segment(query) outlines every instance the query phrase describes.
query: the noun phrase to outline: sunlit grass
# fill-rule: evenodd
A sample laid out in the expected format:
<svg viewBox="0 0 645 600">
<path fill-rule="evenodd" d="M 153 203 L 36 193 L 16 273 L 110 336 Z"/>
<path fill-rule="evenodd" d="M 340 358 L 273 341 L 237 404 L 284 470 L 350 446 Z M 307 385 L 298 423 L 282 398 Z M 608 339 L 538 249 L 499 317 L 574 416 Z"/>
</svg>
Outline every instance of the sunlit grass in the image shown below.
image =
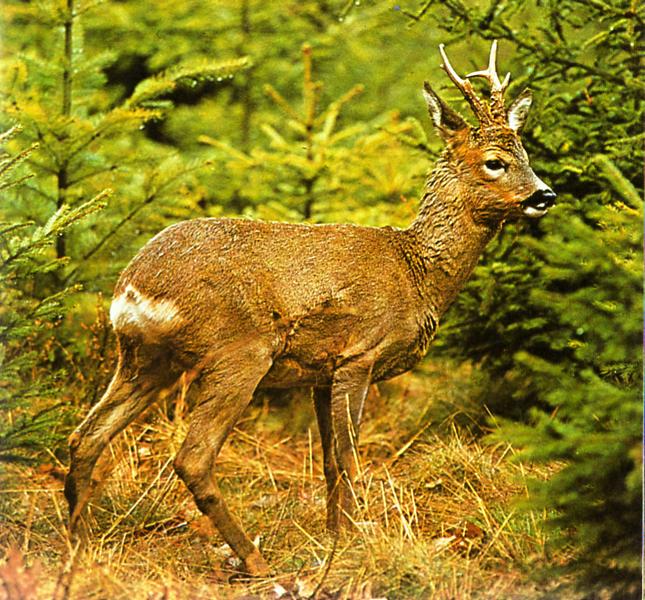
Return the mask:
<svg viewBox="0 0 645 600">
<path fill-rule="evenodd" d="M 5 471 L 1 497 L 2 522 L 0 540 L 3 549 L 14 548 L 14 563 L 5 563 L 0 578 L 19 580 L 34 588 L 33 598 L 169 598 L 176 599 L 245 597 L 326 598 L 538 598 L 549 586 L 532 578 L 531 569 L 547 560 L 541 515 L 517 511 L 515 498 L 526 495 L 525 466 L 510 461 L 511 447 L 486 445 L 444 415 L 435 423 L 432 406 L 453 401 L 457 415 L 460 396 L 466 397 L 468 370 L 430 369 L 421 377 L 409 374 L 372 391 L 361 435 L 355 530 L 336 539 L 324 530 L 325 488 L 313 409 L 305 398 L 294 396 L 269 407 L 260 399 L 250 408 L 220 455 L 217 475 L 230 506 L 257 541 L 277 575 L 267 580 L 244 580 L 238 573 L 239 563 L 197 508 L 172 469 L 172 459 L 186 431 L 189 416 L 184 408 L 153 407 L 143 419 L 112 444 L 99 468 L 106 479 L 100 496 L 94 499 L 85 520 L 87 542 L 81 550 L 71 546 L 65 531 L 66 513 L 61 480 L 65 466 L 55 461 L 38 469 L 14 467 Z M 5 597 L 13 600 L 24 597 L 5 590 Z M 24 567 L 37 564 L 36 572 Z"/>
</svg>

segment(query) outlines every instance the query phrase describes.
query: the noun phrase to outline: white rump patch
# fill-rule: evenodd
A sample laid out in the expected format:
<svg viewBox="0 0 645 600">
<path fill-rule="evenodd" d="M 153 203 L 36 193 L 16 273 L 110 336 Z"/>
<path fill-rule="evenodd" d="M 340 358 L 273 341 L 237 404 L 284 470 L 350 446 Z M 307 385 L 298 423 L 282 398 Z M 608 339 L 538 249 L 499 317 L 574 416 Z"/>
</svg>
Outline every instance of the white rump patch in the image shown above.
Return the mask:
<svg viewBox="0 0 645 600">
<path fill-rule="evenodd" d="M 114 299 L 110 308 L 110 318 L 115 331 L 126 333 L 136 333 L 141 334 L 145 337 L 152 337 L 168 331 L 177 325 L 181 320 L 178 310 L 174 304 L 167 300 L 156 300 L 149 298 L 142 294 L 132 285 L 128 285 L 123 293 Z"/>
</svg>

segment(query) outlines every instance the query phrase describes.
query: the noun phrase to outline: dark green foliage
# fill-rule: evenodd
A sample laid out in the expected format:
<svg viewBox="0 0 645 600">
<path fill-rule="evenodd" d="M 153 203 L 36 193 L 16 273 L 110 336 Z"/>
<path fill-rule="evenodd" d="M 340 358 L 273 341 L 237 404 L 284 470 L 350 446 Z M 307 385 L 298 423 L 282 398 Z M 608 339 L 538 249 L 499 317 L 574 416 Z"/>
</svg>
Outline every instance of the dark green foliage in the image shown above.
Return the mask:
<svg viewBox="0 0 645 600">
<path fill-rule="evenodd" d="M 640 295 L 642 270 L 641 232 L 642 202 L 632 189 L 627 195 L 632 205 L 618 203 L 598 208 L 592 215 L 598 220 L 593 225 L 585 223 L 572 211 L 567 211 L 566 218 L 553 225 L 544 241 L 531 244 L 535 253 L 544 261 L 538 276 L 549 284 L 530 293 L 531 304 L 540 307 L 554 329 L 549 341 L 558 348 L 559 358 L 549 360 L 527 351 L 517 351 L 514 357 L 517 379 L 531 379 L 541 401 L 548 403 L 550 413 L 532 408 L 528 425 L 507 423 L 495 436 L 509 439 L 524 450 L 522 457 L 547 463 L 562 461 L 562 467 L 547 481 L 535 486 L 532 506 L 557 509 L 551 523 L 565 533 L 559 541 L 574 540 L 580 553 L 575 561 L 592 581 L 606 583 L 614 581 L 620 585 L 617 598 L 640 582 L 642 434 L 641 364 L 638 357 L 642 328 Z M 613 182 L 629 191 L 629 183 L 617 179 Z"/>
<path fill-rule="evenodd" d="M 63 371 L 56 366 L 56 350 L 54 330 L 66 311 L 65 300 L 78 290 L 78 286 L 64 287 L 52 294 L 40 296 L 37 281 L 61 270 L 67 261 L 56 257 L 52 250 L 59 236 L 64 235 L 74 225 L 102 207 L 105 193 L 72 209 L 66 205 L 61 206 L 43 226 L 26 221 L 0 221 L 0 365 L 0 461 L 25 460 L 46 449 L 53 449 L 63 439 L 61 402 Z M 34 152 L 33 146 L 13 157 L 6 154 L 0 156 L 0 189 L 5 199 L 6 189 L 13 188 L 18 191 L 25 186 L 29 178 L 16 175 L 13 171 Z M 0 143 L 5 143 L 15 132 L 15 128 L 0 136 Z"/>
<path fill-rule="evenodd" d="M 127 94 L 107 87 L 107 73 L 119 56 L 103 46 L 87 48 L 83 27 L 95 11 L 105 14 L 111 7 L 104 5 L 87 7 L 77 0 L 67 0 L 64 6 L 55 1 L 26 6 L 20 2 L 4 9 L 5 30 L 9 32 L 6 42 L 13 49 L 20 44 L 28 30 L 35 42 L 10 58 L 5 65 L 5 122 L 18 123 L 22 126 L 21 142 L 38 142 L 38 148 L 30 160 L 34 176 L 28 186 L 13 196 L 8 215 L 31 218 L 42 225 L 63 203 L 73 207 L 108 186 L 117 192 L 100 219 L 89 219 L 84 226 L 56 238 L 57 257 L 70 256 L 70 263 L 58 284 L 80 282 L 93 291 L 99 291 L 108 285 L 102 278 L 112 281 L 129 256 L 148 238 L 169 222 L 195 215 L 199 193 L 195 190 L 194 173 L 207 163 L 206 159 L 184 160 L 173 150 L 148 140 L 143 134 L 144 128 L 162 118 L 172 106 L 171 94 L 204 83 L 221 81 L 248 65 L 247 59 L 237 57 L 219 61 L 202 58 L 174 63 L 166 69 L 156 70 L 134 84 Z M 15 26 L 27 22 L 26 30 Z"/>
<path fill-rule="evenodd" d="M 247 215 L 268 220 L 308 220 L 316 222 L 341 222 L 349 212 L 353 221 L 371 225 L 404 224 L 411 219 L 411 208 L 402 203 L 405 197 L 416 192 L 422 181 L 425 165 L 422 160 L 411 161 L 409 150 L 402 141 L 416 140 L 420 132 L 413 122 L 401 122 L 395 114 L 386 115 L 379 119 L 380 130 L 368 123 L 355 121 L 343 126 L 343 111 L 363 90 L 363 85 L 356 85 L 325 106 L 320 106 L 323 83 L 315 80 L 312 46 L 305 45 L 302 50 L 304 73 L 299 96 L 291 103 L 271 85 L 265 85 L 265 92 L 285 120 L 279 131 L 269 123 L 261 123 L 260 128 L 265 138 L 247 153 L 208 136 L 201 136 L 199 140 L 218 149 L 218 162 L 225 161 L 230 188 L 230 194 L 239 210 Z"/>
<path fill-rule="evenodd" d="M 558 192 L 558 204 L 542 222 L 510 228 L 491 246 L 470 284 L 452 309 L 437 349 L 479 364 L 485 374 L 480 399 L 491 411 L 529 424 L 507 422 L 495 435 L 524 449 L 521 457 L 548 463 L 561 460 L 562 468 L 546 482 L 536 483 L 529 506 L 549 509 L 559 543 L 573 542 L 578 554 L 574 562 L 594 584 L 618 583 L 617 598 L 637 591 L 640 578 L 642 411 L 641 343 L 642 339 L 642 188 L 642 152 L 643 90 L 638 53 L 639 38 L 644 16 L 642 6 L 627 1 L 601 2 L 492 3 L 487 7 L 452 2 L 424 3 L 421 16 L 410 11 L 410 18 L 434 19 L 456 37 L 497 38 L 521 66 L 512 70 L 517 82 L 510 94 L 529 84 L 538 100 L 524 138 L 535 169 Z"/>
</svg>

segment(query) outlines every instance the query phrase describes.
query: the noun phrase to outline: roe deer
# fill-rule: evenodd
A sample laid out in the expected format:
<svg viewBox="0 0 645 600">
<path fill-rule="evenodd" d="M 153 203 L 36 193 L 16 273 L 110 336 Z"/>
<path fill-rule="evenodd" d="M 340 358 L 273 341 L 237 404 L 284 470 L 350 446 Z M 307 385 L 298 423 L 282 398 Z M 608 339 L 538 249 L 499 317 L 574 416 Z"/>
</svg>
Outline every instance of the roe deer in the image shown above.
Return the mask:
<svg viewBox="0 0 645 600">
<path fill-rule="evenodd" d="M 348 225 L 309 225 L 202 218 L 176 224 L 159 233 L 136 255 L 117 282 L 110 314 L 118 345 L 118 366 L 107 391 L 70 438 L 71 465 L 65 484 L 72 532 L 96 482 L 91 478 L 94 465 L 107 444 L 184 372 L 192 373 L 200 384 L 187 436 L 174 461 L 176 471 L 193 495 L 197 506 L 213 523 L 253 576 L 269 574 L 268 564 L 227 507 L 214 477 L 215 461 L 224 442 L 258 388 L 311 387 L 321 437 L 327 492 L 327 525 L 332 531 L 351 522 L 353 508 L 352 481 L 355 475 L 354 453 L 368 385 L 408 371 L 425 355 L 441 317 L 471 273 L 486 245 L 507 220 L 545 215 L 556 196 L 533 172 L 519 136 L 531 103 L 531 93 L 525 89 L 506 110 L 503 97 L 510 76 L 501 81 L 496 72 L 496 43 L 492 44 L 488 68 L 462 78 L 454 71 L 441 44 L 442 67 L 469 103 L 480 124 L 474 128 L 443 102 L 426 81 L 423 91 L 431 119 L 446 146 L 427 182 L 416 219 L 406 230 Z M 490 102 L 478 98 L 469 79 L 477 76 L 486 78 L 491 85 Z"/>
</svg>

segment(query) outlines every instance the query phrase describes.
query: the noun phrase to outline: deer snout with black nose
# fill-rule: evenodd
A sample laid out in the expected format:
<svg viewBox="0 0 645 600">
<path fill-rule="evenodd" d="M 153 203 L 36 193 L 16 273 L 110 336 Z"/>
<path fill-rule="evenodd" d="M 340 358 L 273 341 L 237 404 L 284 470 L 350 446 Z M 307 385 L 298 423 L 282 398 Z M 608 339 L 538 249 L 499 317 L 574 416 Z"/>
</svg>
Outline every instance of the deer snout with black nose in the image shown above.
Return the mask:
<svg viewBox="0 0 645 600">
<path fill-rule="evenodd" d="M 549 188 L 545 188 L 543 189 L 539 189 L 521 203 L 523 209 L 524 215 L 534 218 L 538 218 L 543 216 L 547 213 L 549 208 L 555 204 L 555 200 L 557 196 L 555 192 Z"/>
</svg>

